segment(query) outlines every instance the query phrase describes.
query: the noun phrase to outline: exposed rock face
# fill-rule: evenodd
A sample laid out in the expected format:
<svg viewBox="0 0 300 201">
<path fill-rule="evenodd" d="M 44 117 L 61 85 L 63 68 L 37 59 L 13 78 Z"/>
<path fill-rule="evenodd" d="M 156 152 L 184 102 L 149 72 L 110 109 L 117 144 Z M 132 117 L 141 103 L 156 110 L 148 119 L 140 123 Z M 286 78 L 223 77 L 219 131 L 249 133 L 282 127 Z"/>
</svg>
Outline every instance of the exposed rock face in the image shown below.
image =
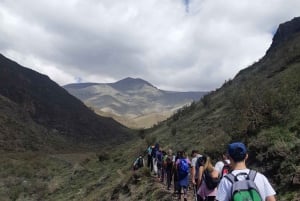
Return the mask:
<svg viewBox="0 0 300 201">
<path fill-rule="evenodd" d="M 300 34 L 300 17 L 296 17 L 290 21 L 280 24 L 273 38 L 273 42 L 272 45 L 270 49 L 277 46 L 287 40 L 296 35 Z"/>
</svg>

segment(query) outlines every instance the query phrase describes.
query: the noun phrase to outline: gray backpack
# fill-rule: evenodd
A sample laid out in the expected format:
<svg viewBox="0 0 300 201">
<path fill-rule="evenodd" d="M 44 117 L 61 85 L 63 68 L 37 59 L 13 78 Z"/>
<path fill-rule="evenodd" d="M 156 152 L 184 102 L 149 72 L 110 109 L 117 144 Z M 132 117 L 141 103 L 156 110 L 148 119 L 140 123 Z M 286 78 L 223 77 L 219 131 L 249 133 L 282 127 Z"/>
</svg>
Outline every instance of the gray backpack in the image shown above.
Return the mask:
<svg viewBox="0 0 300 201">
<path fill-rule="evenodd" d="M 227 179 L 232 183 L 231 199 L 229 200 L 234 201 L 246 201 L 244 200 L 251 201 L 263 201 L 259 193 L 259 191 L 254 181 L 257 172 L 253 170 L 250 170 L 249 174 L 243 172 L 236 175 L 234 175 L 231 173 L 224 176 Z M 238 176 L 241 176 L 239 175 L 243 175 L 245 176 L 245 180 L 238 180 Z"/>
</svg>

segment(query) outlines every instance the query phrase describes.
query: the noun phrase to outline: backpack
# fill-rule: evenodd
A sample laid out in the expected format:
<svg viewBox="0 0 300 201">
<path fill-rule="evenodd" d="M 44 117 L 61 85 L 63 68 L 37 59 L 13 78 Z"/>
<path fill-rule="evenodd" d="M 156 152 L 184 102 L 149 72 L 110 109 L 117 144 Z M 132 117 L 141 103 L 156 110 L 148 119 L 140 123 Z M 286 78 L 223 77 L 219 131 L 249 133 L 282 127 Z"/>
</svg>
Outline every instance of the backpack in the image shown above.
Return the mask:
<svg viewBox="0 0 300 201">
<path fill-rule="evenodd" d="M 250 201 L 263 201 L 259 193 L 259 191 L 255 183 L 254 182 L 255 177 L 257 172 L 253 170 L 250 170 L 249 174 L 243 172 L 236 175 L 236 176 L 231 173 L 224 176 L 224 177 L 228 179 L 232 184 L 231 201 L 241 201 L 245 200 Z M 238 178 L 236 178 L 240 175 L 246 175 L 245 180 L 238 180 Z"/>
<path fill-rule="evenodd" d="M 221 173 L 220 177 L 223 178 L 223 176 L 227 175 L 230 171 L 231 169 L 230 165 L 226 160 L 222 162 L 224 163 L 224 165 L 221 171 Z"/>
<path fill-rule="evenodd" d="M 204 173 L 204 180 L 206 185 L 208 189 L 212 190 L 216 188 L 218 185 L 220 181 L 220 180 L 219 176 L 218 178 L 214 178 L 212 177 L 210 172 L 207 170 L 205 170 Z"/>
<path fill-rule="evenodd" d="M 188 162 L 184 159 L 180 159 L 178 166 L 178 172 L 180 176 L 184 176 L 188 175 L 189 171 L 189 166 Z"/>
<path fill-rule="evenodd" d="M 173 163 L 172 159 L 173 161 L 173 156 L 167 156 L 166 159 L 166 164 L 169 165 L 167 164 L 172 164 Z"/>
<path fill-rule="evenodd" d="M 197 159 L 195 169 L 195 177 L 198 178 L 199 172 L 200 165 L 201 166 L 205 165 L 204 164 L 204 157 L 202 155 Z"/>
<path fill-rule="evenodd" d="M 138 160 L 138 163 L 137 164 L 139 168 L 143 167 L 144 166 L 143 162 L 143 158 L 141 156 Z"/>
<path fill-rule="evenodd" d="M 162 165 L 163 161 L 163 157 L 162 152 L 158 151 L 156 154 L 157 162 L 158 165 Z"/>
</svg>

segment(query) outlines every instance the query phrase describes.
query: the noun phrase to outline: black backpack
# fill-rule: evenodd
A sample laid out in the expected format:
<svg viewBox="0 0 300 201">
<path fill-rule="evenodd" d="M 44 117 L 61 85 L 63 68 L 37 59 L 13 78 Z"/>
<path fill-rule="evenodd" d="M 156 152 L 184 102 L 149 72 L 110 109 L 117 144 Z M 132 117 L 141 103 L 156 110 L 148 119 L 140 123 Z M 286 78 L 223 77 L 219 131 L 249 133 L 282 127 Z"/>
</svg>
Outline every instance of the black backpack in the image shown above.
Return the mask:
<svg viewBox="0 0 300 201">
<path fill-rule="evenodd" d="M 141 157 L 139 157 L 138 162 L 137 164 L 139 168 L 143 167 L 144 166 L 143 162 L 143 158 Z"/>
<path fill-rule="evenodd" d="M 207 170 L 205 170 L 204 173 L 204 181 L 208 189 L 212 190 L 216 188 L 218 185 L 220 181 L 220 177 L 216 178 L 214 178 L 212 177 L 210 172 Z"/>
<path fill-rule="evenodd" d="M 201 156 L 197 159 L 195 169 L 196 173 L 195 174 L 197 177 L 198 178 L 199 171 L 199 167 L 204 165 L 205 161 L 204 163 L 204 158 L 206 160 L 205 156 Z"/>
<path fill-rule="evenodd" d="M 231 168 L 229 163 L 225 160 L 224 162 L 223 160 L 224 165 L 222 169 L 220 177 L 222 178 L 224 176 L 230 173 L 231 172 Z"/>
</svg>

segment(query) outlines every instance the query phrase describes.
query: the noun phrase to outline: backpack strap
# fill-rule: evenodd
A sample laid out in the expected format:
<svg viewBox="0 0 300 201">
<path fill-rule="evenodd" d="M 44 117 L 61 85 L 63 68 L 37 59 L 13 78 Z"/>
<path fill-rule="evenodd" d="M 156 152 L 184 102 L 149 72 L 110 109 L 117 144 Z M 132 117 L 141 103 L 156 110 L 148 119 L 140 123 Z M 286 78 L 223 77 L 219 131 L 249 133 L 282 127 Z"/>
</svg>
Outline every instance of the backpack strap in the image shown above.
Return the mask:
<svg viewBox="0 0 300 201">
<path fill-rule="evenodd" d="M 255 178 L 257 173 L 255 170 L 250 170 L 249 174 L 248 175 L 248 176 L 247 180 L 248 178 L 253 181 L 254 181 Z"/>
<path fill-rule="evenodd" d="M 224 177 L 229 180 L 232 184 L 234 183 L 236 178 L 235 177 L 232 173 L 230 173 L 224 176 Z"/>
</svg>

